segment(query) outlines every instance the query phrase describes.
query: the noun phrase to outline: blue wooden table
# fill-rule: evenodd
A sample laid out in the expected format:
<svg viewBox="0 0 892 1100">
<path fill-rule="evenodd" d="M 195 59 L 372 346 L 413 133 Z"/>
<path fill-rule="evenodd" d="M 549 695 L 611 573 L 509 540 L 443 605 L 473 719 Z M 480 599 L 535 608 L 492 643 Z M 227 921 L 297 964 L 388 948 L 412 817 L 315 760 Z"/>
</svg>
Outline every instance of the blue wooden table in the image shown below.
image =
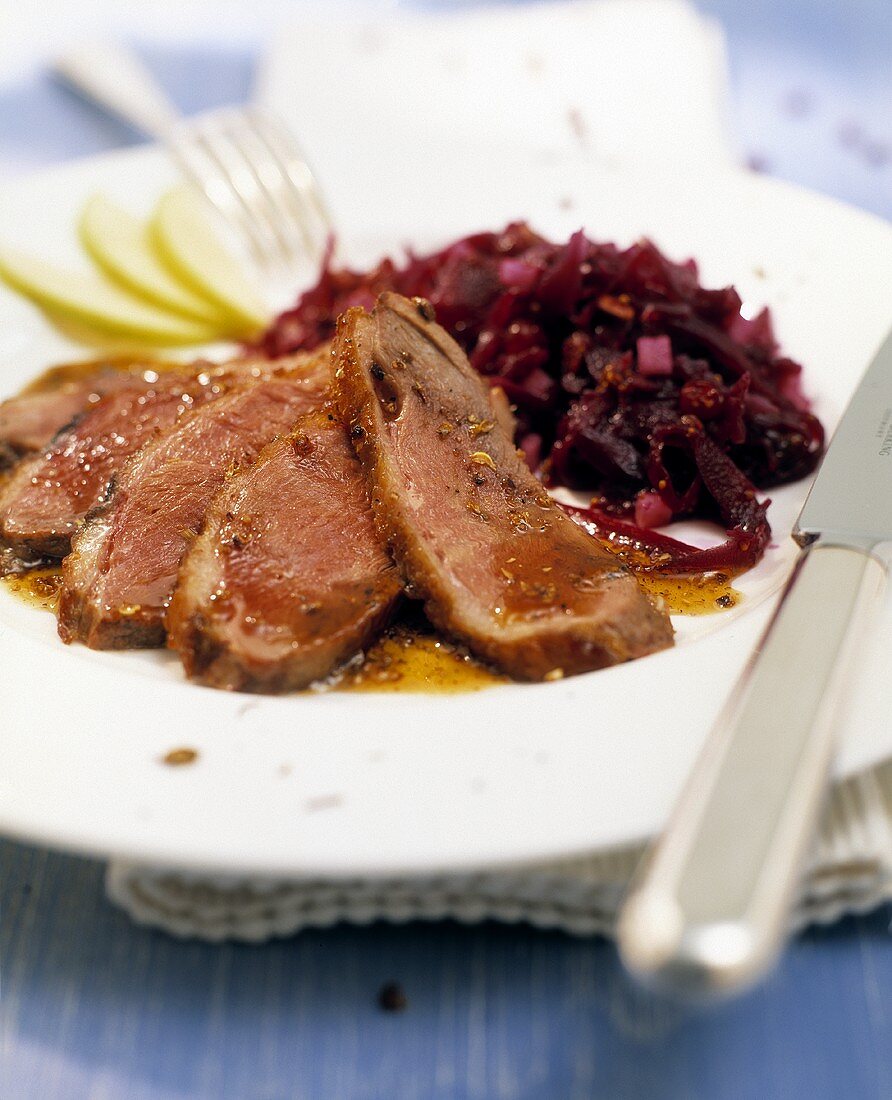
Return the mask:
<svg viewBox="0 0 892 1100">
<path fill-rule="evenodd" d="M 136 928 L 103 900 L 99 865 L 6 843 L 0 847 L 3 912 L 0 941 L 3 972 L 0 1095 L 6 1100 L 293 1100 L 309 1098 L 537 1100 L 685 1098 L 689 1100 L 866 1100 L 892 1097 L 892 938 L 886 911 L 798 938 L 766 985 L 738 1002 L 696 1016 L 639 994 L 626 983 L 610 944 L 517 927 L 439 925 L 329 929 L 261 947 L 194 944 Z M 376 1002 L 380 987 L 393 979 L 402 984 L 408 1003 L 401 1012 L 384 1012 Z"/>
<path fill-rule="evenodd" d="M 624 980 L 611 945 L 518 927 L 437 925 L 330 929 L 259 947 L 188 944 L 135 927 L 104 901 L 99 864 L 0 841 L 0 1100 L 290 1100 L 294 1098 L 485 1098 L 638 1100 L 661 1097 L 697 1100 L 868 1100 L 892 1097 L 892 911 L 884 910 L 799 937 L 765 985 L 733 1004 L 694 1014 L 638 993 Z M 733 119 L 741 149 L 756 170 L 770 171 L 892 217 L 892 136 L 889 132 L 892 22 L 888 0 L 854 0 L 844 5 L 802 0 L 705 0 L 700 6 L 722 19 L 729 34 L 734 92 Z M 0 163 L 80 155 L 134 140 L 124 128 L 89 115 L 43 78 L 0 89 Z M 207 53 L 154 49 L 145 54 L 185 109 L 242 99 L 252 77 L 249 51 Z M 400 1012 L 384 1012 L 376 999 L 384 982 L 399 981 L 408 1001 Z"/>
</svg>

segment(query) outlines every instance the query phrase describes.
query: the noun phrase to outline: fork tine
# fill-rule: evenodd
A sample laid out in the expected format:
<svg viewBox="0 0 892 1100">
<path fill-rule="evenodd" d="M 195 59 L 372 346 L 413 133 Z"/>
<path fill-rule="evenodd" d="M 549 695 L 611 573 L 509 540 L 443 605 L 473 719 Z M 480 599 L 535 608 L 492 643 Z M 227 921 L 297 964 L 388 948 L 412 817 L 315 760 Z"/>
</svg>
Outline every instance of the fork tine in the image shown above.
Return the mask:
<svg viewBox="0 0 892 1100">
<path fill-rule="evenodd" d="M 184 171 L 201 189 L 221 214 L 241 232 L 259 269 L 269 277 L 292 275 L 302 260 L 318 261 L 328 243 L 331 219 L 314 176 L 306 160 L 287 130 L 275 119 L 257 108 L 239 109 L 232 108 L 196 117 L 177 129 L 170 137 L 171 149 Z"/>
<path fill-rule="evenodd" d="M 293 268 L 300 257 L 314 254 L 313 241 L 306 236 L 301 219 L 283 194 L 281 169 L 254 126 L 252 119 L 239 112 L 234 112 L 228 120 L 228 136 L 253 173 L 259 187 L 258 200 L 262 205 L 266 218 L 273 227 L 280 245 L 281 258 L 287 268 Z"/>
<path fill-rule="evenodd" d="M 249 126 L 251 144 L 254 150 L 258 168 L 270 197 L 283 223 L 287 227 L 293 246 L 292 257 L 295 261 L 301 256 L 315 259 L 319 249 L 319 243 L 310 226 L 309 211 L 294 193 L 289 180 L 278 158 L 274 156 L 262 136 L 254 127 Z"/>
<path fill-rule="evenodd" d="M 278 171 L 283 185 L 282 195 L 292 212 L 314 259 L 318 257 L 324 249 L 333 223 L 319 186 L 307 160 L 290 134 L 274 115 L 249 106 L 244 112 L 251 120 L 256 131 L 269 153 Z M 317 223 L 317 234 L 313 234 L 308 223 L 308 216 Z"/>
<path fill-rule="evenodd" d="M 253 218 L 238 194 L 234 190 L 214 159 L 210 157 L 203 144 L 195 141 L 192 126 L 183 128 L 168 136 L 168 147 L 177 163 L 186 176 L 206 197 L 227 223 L 234 227 L 248 247 L 254 261 L 261 269 L 265 269 L 268 261 L 265 245 L 256 230 Z"/>
<path fill-rule="evenodd" d="M 277 228 L 275 215 L 270 213 L 257 177 L 245 156 L 228 132 L 226 116 L 207 115 L 194 125 L 193 140 L 203 151 L 216 168 L 217 174 L 226 183 L 240 205 L 257 247 L 262 265 L 268 274 L 274 274 L 285 258 L 284 245 Z"/>
</svg>

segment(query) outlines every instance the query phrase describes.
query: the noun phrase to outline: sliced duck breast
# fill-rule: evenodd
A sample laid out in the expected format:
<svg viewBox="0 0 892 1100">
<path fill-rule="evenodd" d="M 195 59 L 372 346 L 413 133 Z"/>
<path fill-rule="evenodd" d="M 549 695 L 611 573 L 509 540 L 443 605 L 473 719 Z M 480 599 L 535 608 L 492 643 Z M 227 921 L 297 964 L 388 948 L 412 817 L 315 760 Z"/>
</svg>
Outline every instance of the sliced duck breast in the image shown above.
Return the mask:
<svg viewBox="0 0 892 1100">
<path fill-rule="evenodd" d="M 253 465 L 229 478 L 212 503 L 201 534 L 192 542 L 181 567 L 178 585 L 167 614 L 169 644 L 180 652 L 187 675 L 205 684 L 228 689 L 273 692 L 299 689 L 325 677 L 368 645 L 389 617 L 402 589 L 396 567 L 375 533 L 364 475 L 343 428 L 330 409 L 300 417 L 292 431 L 266 447 Z"/>
<path fill-rule="evenodd" d="M 242 358 L 214 366 L 205 362 L 173 371 L 149 372 L 137 383 L 103 395 L 57 435 L 46 450 L 21 460 L 0 490 L 0 539 L 22 560 L 59 559 L 70 550 L 71 539 L 88 512 L 101 501 L 114 473 L 141 447 L 167 431 L 183 414 L 257 378 L 283 375 L 316 357 L 304 355 L 275 361 Z"/>
<path fill-rule="evenodd" d="M 329 381 L 328 352 L 323 352 L 289 377 L 264 379 L 223 396 L 184 416 L 164 435 L 143 447 L 116 475 L 106 501 L 91 514 L 72 542 L 72 551 L 63 563 L 63 584 L 59 607 L 59 633 L 65 642 L 79 640 L 94 648 L 158 647 L 165 642 L 164 614 L 173 590 L 182 556 L 202 525 L 206 510 L 228 476 L 254 461 L 263 447 L 278 435 L 289 430 L 299 416 L 319 406 Z"/>
<path fill-rule="evenodd" d="M 430 303 L 385 292 L 371 314 L 354 307 L 341 319 L 335 344 L 336 386 L 341 411 L 369 479 L 371 502 L 379 534 L 386 541 L 409 586 L 424 600 L 426 613 L 437 627 L 465 642 L 479 656 L 520 679 L 555 678 L 621 662 L 671 645 L 672 629 L 667 615 L 653 605 L 631 574 L 560 510 L 530 471 L 494 413 L 489 390 L 454 340 L 434 320 Z"/>
</svg>

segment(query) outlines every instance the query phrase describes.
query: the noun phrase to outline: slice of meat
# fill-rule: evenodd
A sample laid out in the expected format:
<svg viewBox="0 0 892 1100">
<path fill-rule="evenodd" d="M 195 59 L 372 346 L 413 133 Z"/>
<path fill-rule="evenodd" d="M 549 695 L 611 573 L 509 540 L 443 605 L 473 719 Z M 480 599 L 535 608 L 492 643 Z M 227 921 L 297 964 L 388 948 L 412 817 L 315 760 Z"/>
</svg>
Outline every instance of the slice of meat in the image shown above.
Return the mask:
<svg viewBox="0 0 892 1100">
<path fill-rule="evenodd" d="M 102 360 L 88 363 L 68 365 L 47 372 L 36 385 L 0 403 L 0 470 L 12 465 L 23 456 L 46 447 L 57 433 L 87 408 L 99 401 L 104 395 L 139 385 L 146 376 L 156 377 L 162 364 L 141 360 Z"/>
<path fill-rule="evenodd" d="M 111 488 L 108 501 L 91 514 L 72 542 L 72 551 L 63 563 L 63 585 L 59 608 L 59 634 L 65 642 L 80 640 L 91 647 L 105 649 L 160 646 L 165 642 L 163 615 L 173 589 L 182 556 L 201 525 L 207 508 L 228 475 L 253 460 L 266 444 L 293 425 L 298 416 L 319 405 L 328 381 L 328 354 L 313 359 L 300 376 L 262 380 L 220 398 L 188 414 L 164 436 L 142 448 L 120 471 Z"/>
<path fill-rule="evenodd" d="M 672 632 L 668 617 L 654 607 L 632 576 L 559 509 L 532 474 L 495 418 L 487 385 L 471 367 L 461 349 L 434 320 L 430 303 L 383 293 L 371 315 L 355 307 L 340 319 L 335 351 L 338 400 L 370 482 L 372 506 L 380 535 L 387 541 L 409 586 L 424 599 L 426 612 L 437 627 L 463 640 L 475 653 L 520 679 L 556 678 L 627 660 L 671 645 Z"/>
<path fill-rule="evenodd" d="M 326 676 L 365 647 L 389 618 L 402 587 L 395 565 L 375 533 L 363 471 L 342 426 L 329 409 L 301 417 L 292 432 L 267 446 L 253 466 L 229 479 L 210 507 L 202 532 L 187 552 L 167 615 L 168 644 L 179 650 L 187 675 L 210 686 L 237 690 L 276 692 L 300 689 Z"/>
<path fill-rule="evenodd" d="M 169 429 L 181 415 L 256 377 L 286 373 L 310 358 L 305 355 L 272 362 L 241 358 L 218 366 L 204 362 L 175 371 L 146 373 L 138 384 L 105 395 L 56 436 L 49 448 L 20 462 L 0 491 L 0 539 L 23 562 L 62 558 L 69 552 L 72 537 L 88 512 L 100 502 L 115 471 L 146 443 Z"/>
<path fill-rule="evenodd" d="M 63 558 L 70 548 L 71 537 L 88 511 L 98 503 L 116 467 L 154 436 L 167 430 L 184 411 L 201 398 L 202 387 L 190 384 L 189 380 L 179 379 L 177 384 L 167 380 L 143 391 L 125 390 L 105 397 L 56 438 L 49 450 L 20 462 L 0 494 L 0 537 L 22 559 Z"/>
</svg>

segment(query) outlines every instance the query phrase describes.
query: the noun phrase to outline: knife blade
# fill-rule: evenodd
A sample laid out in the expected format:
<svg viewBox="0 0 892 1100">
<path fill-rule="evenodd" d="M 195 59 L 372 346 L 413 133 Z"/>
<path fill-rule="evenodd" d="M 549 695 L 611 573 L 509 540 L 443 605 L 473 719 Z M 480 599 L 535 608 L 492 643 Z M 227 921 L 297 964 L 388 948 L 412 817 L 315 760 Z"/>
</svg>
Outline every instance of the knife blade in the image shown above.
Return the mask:
<svg viewBox="0 0 892 1100">
<path fill-rule="evenodd" d="M 783 945 L 793 900 L 826 792 L 836 739 L 836 717 L 869 615 L 884 590 L 892 535 L 892 336 L 890 332 L 859 384 L 837 428 L 792 533 L 802 548 L 773 616 L 711 732 L 665 830 L 641 865 L 621 910 L 617 933 L 621 956 L 628 970 L 646 983 L 682 996 L 729 994 L 754 983 L 769 968 Z"/>
<path fill-rule="evenodd" d="M 859 384 L 836 430 L 794 529 L 794 537 L 803 544 L 820 537 L 854 545 L 877 544 L 892 539 L 892 336 L 890 332 Z"/>
</svg>

